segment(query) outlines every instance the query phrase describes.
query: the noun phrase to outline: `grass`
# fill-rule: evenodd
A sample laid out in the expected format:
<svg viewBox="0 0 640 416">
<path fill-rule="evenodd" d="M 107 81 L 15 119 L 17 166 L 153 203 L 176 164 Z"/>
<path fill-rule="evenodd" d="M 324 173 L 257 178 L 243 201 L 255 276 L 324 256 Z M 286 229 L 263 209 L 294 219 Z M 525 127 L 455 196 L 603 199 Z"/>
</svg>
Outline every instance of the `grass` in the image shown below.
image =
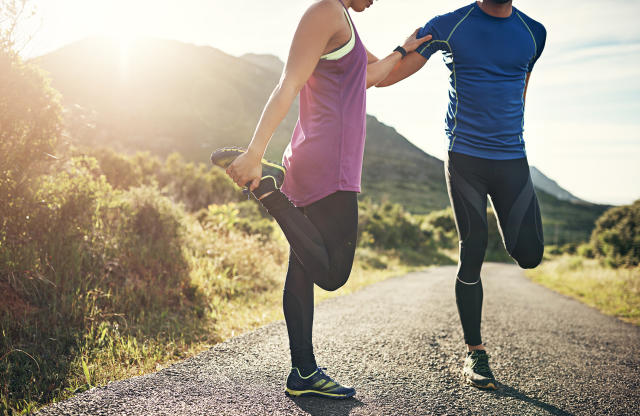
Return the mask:
<svg viewBox="0 0 640 416">
<path fill-rule="evenodd" d="M 281 302 L 287 259 L 287 242 L 279 232 L 268 242 L 255 236 L 233 233 L 226 235 L 218 231 L 218 238 L 212 240 L 210 232 L 202 228 L 194 221 L 188 227 L 193 244 L 185 249 L 185 255 L 191 271 L 190 281 L 197 294 L 190 304 L 155 311 L 156 316 L 148 316 L 133 322 L 122 316 L 90 324 L 86 329 L 57 333 L 48 348 L 26 345 L 22 348 L 11 341 L 18 338 L 2 331 L 3 360 L 8 367 L 20 367 L 33 374 L 29 378 L 35 386 L 22 398 L 17 400 L 4 392 L 0 398 L 0 415 L 32 413 L 44 404 L 60 401 L 93 387 L 159 370 L 176 362 L 197 354 L 229 338 L 283 318 Z M 335 292 L 316 291 L 316 302 L 354 292 L 379 281 L 425 267 L 417 262 L 407 265 L 400 253 L 392 251 L 387 252 L 359 247 L 350 280 L 344 287 Z M 23 333 L 35 333 L 26 321 L 20 329 Z M 221 252 L 233 253 L 232 247 L 243 247 L 227 257 L 222 256 Z M 38 378 L 46 373 L 46 385 Z M 237 269 L 229 271 L 227 265 L 234 265 Z"/>
<path fill-rule="evenodd" d="M 558 292 L 571 297 L 597 309 L 606 314 L 636 325 L 640 325 L 640 268 L 627 269 L 623 268 L 616 269 L 603 266 L 597 260 L 587 259 L 573 255 L 563 255 L 552 257 L 536 269 L 527 271 L 527 275 L 534 281 Z"/>
</svg>

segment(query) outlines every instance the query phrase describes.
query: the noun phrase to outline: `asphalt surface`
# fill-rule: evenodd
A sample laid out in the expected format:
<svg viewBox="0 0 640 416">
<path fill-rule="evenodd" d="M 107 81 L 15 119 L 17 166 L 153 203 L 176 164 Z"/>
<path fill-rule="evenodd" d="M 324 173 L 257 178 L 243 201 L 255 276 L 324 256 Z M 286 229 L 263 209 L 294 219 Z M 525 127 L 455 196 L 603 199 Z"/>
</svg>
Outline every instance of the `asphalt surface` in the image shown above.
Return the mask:
<svg viewBox="0 0 640 416">
<path fill-rule="evenodd" d="M 454 299 L 454 267 L 443 267 L 388 280 L 353 294 L 324 302 L 316 308 L 314 339 L 318 362 L 339 382 L 357 387 L 357 398 L 338 402 L 313 398 L 290 399 L 283 394 L 284 382 L 289 370 L 288 346 L 284 322 L 278 322 L 220 344 L 206 352 L 156 373 L 118 382 L 90 390 L 71 399 L 41 410 L 40 415 L 351 415 L 640 415 L 640 329 L 604 315 L 593 309 L 530 282 L 516 266 L 489 264 L 484 266 L 483 279 L 485 295 L 483 333 L 491 357 L 490 364 L 502 387 L 496 392 L 481 391 L 465 385 L 460 374 L 464 353 L 461 331 Z"/>
</svg>

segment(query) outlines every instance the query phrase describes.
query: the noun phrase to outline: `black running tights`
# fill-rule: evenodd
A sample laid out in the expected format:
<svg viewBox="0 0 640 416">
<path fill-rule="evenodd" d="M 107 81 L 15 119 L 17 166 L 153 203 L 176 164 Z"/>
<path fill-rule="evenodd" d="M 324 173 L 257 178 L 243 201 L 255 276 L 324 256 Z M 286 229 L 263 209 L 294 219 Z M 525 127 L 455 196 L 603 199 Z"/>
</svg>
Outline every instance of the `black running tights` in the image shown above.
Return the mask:
<svg viewBox="0 0 640 416">
<path fill-rule="evenodd" d="M 450 199 L 453 209 L 460 242 L 459 264 L 455 289 L 457 305 L 463 329 L 465 343 L 474 346 L 482 344 L 481 331 L 481 317 L 483 297 L 483 289 L 480 275 L 488 240 L 487 211 L 487 195 L 490 196 L 506 250 L 520 267 L 527 269 L 536 267 L 542 260 L 544 248 L 540 209 L 531 179 L 527 158 L 512 160 L 488 160 L 451 152 L 445 167 L 446 177 Z"/>
<path fill-rule="evenodd" d="M 317 368 L 313 352 L 312 339 L 312 328 L 314 308 L 314 284 L 328 291 L 336 290 L 345 284 L 351 272 L 356 247 L 358 216 L 357 193 L 351 192 L 339 191 L 303 208 L 296 208 L 279 190 L 260 200 L 263 205 L 279 224 L 291 247 L 288 270 L 283 295 L 283 306 L 288 333 L 293 367 L 298 367 L 302 374 L 309 374 Z"/>
</svg>

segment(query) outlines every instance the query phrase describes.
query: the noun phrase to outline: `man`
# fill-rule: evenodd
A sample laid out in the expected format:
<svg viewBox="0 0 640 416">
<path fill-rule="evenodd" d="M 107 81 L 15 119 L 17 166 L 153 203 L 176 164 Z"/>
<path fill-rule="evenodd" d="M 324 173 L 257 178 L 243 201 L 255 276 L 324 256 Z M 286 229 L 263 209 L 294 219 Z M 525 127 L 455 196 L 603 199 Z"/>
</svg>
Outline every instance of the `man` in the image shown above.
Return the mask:
<svg viewBox="0 0 640 416">
<path fill-rule="evenodd" d="M 455 289 L 457 305 L 468 350 L 463 370 L 466 382 L 480 388 L 495 389 L 497 385 L 489 365 L 480 330 L 483 293 L 480 274 L 487 243 L 487 194 L 491 198 L 506 249 L 522 268 L 534 268 L 541 262 L 544 248 L 539 207 L 530 176 L 523 137 L 525 97 L 531 72 L 545 45 L 546 32 L 543 26 L 512 6 L 512 0 L 483 0 L 430 20 L 418 35 L 432 34 L 433 38 L 403 59 L 378 87 L 395 84 L 420 70 L 433 53 L 442 50 L 445 62 L 451 72 L 448 111 L 446 117 L 446 133 L 449 140 L 448 159 L 445 165 L 448 190 L 455 217 L 460 243 L 460 256 Z"/>
</svg>

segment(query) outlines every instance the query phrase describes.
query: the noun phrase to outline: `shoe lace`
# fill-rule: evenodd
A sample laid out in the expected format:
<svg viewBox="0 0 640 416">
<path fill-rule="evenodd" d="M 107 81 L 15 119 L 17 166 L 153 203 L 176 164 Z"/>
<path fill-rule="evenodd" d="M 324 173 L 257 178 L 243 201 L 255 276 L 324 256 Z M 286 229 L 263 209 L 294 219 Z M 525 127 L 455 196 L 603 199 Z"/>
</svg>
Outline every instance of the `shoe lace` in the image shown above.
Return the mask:
<svg viewBox="0 0 640 416">
<path fill-rule="evenodd" d="M 318 367 L 317 371 L 323 376 L 323 378 L 327 379 L 332 382 L 333 382 L 337 385 L 340 384 L 338 383 L 325 373 L 325 371 L 328 369 L 323 367 Z"/>
<path fill-rule="evenodd" d="M 474 359 L 472 367 L 474 371 L 481 375 L 489 377 L 493 377 L 492 372 L 489 366 L 488 359 L 491 357 L 487 354 L 479 354 Z"/>
</svg>

